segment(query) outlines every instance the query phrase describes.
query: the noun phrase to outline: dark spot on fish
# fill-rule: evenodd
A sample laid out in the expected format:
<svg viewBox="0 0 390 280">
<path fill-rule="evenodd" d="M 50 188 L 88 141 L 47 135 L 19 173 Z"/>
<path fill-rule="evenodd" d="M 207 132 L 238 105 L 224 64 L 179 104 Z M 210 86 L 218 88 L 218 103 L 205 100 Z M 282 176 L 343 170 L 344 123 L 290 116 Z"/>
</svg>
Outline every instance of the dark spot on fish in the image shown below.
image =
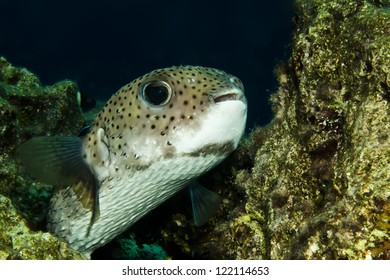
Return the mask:
<svg viewBox="0 0 390 280">
<path fill-rule="evenodd" d="M 151 125 L 151 129 L 155 129 L 156 126 L 153 124 Z"/>
<path fill-rule="evenodd" d="M 175 117 L 173 116 L 171 116 L 170 119 L 170 121 L 174 121 Z"/>
<path fill-rule="evenodd" d="M 187 106 L 188 105 L 188 101 L 186 100 L 184 100 L 183 105 Z"/>
</svg>

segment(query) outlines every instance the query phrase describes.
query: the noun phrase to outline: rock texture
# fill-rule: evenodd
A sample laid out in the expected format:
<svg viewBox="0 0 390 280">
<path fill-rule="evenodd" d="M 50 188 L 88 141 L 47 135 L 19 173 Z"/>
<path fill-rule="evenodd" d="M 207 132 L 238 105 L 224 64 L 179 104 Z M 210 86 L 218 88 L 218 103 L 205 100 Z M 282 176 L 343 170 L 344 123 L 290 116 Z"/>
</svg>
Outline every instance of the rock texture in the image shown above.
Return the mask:
<svg viewBox="0 0 390 280">
<path fill-rule="evenodd" d="M 47 208 L 53 187 L 32 180 L 20 165 L 17 158 L 17 147 L 22 143 L 33 136 L 42 135 L 67 134 L 76 134 L 85 121 L 77 102 L 77 95 L 78 89 L 75 83 L 68 81 L 60 82 L 52 86 L 42 87 L 38 78 L 26 69 L 13 66 L 4 58 L 0 56 L 0 205 L 0 258 L 37 259 L 54 259 L 58 258 L 65 259 L 80 258 L 81 256 L 69 249 L 65 243 L 60 242 L 48 233 L 43 233 Z"/>
<path fill-rule="evenodd" d="M 0 237 L 0 259 L 16 259 L 20 260 L 45 259 L 83 259 L 83 256 L 69 248 L 66 243 L 60 241 L 49 233 L 40 231 L 36 231 L 34 232 L 30 230 L 18 212 L 13 206 L 10 200 L 0 194 L 0 226 L 1 230 Z"/>
</svg>

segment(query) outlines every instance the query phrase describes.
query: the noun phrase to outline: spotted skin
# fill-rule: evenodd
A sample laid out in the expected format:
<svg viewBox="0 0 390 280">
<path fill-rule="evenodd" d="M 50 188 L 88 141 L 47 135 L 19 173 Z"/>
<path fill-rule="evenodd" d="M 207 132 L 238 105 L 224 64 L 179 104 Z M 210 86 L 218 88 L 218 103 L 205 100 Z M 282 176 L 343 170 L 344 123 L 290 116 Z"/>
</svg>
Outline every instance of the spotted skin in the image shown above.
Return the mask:
<svg viewBox="0 0 390 280">
<path fill-rule="evenodd" d="M 109 145 L 114 153 L 121 153 L 131 165 L 148 164 L 148 160 L 141 158 L 139 146 L 130 143 L 136 135 L 142 146 L 148 138 L 156 140 L 156 145 L 163 148 L 165 157 L 172 154 L 175 143 L 175 131 L 178 126 L 190 126 L 196 129 L 202 116 L 210 105 L 214 103 L 213 96 L 222 90 L 228 90 L 233 87 L 239 87 L 243 92 L 243 85 L 239 79 L 220 70 L 201 67 L 186 67 L 182 66 L 156 70 L 141 77 L 122 87 L 118 92 L 114 94 L 97 116 L 90 137 L 88 136 L 86 157 L 92 164 L 105 165 L 101 160 L 93 158 L 96 141 L 94 135 L 97 129 L 104 126 L 108 139 Z M 140 90 L 143 85 L 155 80 L 164 81 L 171 86 L 173 93 L 171 100 L 162 108 L 153 108 L 141 99 Z"/>
</svg>

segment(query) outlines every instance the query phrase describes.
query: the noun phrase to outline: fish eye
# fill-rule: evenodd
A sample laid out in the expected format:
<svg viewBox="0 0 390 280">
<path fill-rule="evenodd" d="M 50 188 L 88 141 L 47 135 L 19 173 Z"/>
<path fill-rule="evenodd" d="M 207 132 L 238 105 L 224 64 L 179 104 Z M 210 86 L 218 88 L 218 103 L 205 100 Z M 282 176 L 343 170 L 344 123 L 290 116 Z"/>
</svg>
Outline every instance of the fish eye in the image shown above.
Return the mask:
<svg viewBox="0 0 390 280">
<path fill-rule="evenodd" d="M 144 100 L 152 106 L 157 106 L 157 107 L 166 105 L 168 103 L 172 96 L 172 90 L 170 86 L 166 82 L 162 81 L 153 81 L 144 85 L 141 90 L 141 95 Z"/>
</svg>

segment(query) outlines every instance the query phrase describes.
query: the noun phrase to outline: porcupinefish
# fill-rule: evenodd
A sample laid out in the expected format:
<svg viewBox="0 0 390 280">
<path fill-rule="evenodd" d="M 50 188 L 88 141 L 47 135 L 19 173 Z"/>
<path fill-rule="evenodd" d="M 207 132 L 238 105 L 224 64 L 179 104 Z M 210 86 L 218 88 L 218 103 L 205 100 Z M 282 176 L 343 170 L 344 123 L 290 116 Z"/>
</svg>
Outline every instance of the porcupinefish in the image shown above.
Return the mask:
<svg viewBox="0 0 390 280">
<path fill-rule="evenodd" d="M 110 241 L 163 202 L 185 187 L 189 185 L 195 224 L 200 225 L 204 224 L 217 208 L 219 196 L 193 182 L 200 176 L 218 164 L 236 149 L 245 129 L 247 110 L 247 104 L 242 83 L 237 77 L 216 69 L 194 66 L 181 66 L 156 70 L 136 79 L 123 87 L 112 96 L 90 126 L 83 130 L 79 136 L 44 136 L 32 138 L 21 146 L 20 155 L 29 172 L 43 182 L 61 186 L 54 192 L 49 210 L 47 227 L 50 232 L 64 240 L 72 247 L 88 256 L 94 250 Z"/>
</svg>

